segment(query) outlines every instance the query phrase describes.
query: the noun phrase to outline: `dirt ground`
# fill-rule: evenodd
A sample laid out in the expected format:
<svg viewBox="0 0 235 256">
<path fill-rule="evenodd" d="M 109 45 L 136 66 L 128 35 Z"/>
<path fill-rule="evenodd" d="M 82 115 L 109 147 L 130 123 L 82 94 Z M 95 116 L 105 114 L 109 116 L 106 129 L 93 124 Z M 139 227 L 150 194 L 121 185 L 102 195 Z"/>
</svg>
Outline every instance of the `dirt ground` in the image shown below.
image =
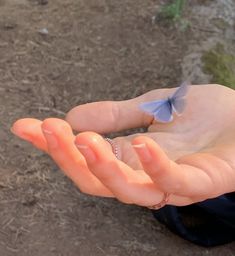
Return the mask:
<svg viewBox="0 0 235 256">
<path fill-rule="evenodd" d="M 147 0 L 119 0 L 0 0 L 0 216 L 0 256 L 66 256 L 133 255 L 137 256 L 170 255 L 180 256 L 185 255 L 229 256 L 235 255 L 235 243 L 211 249 L 201 248 L 185 241 L 173 234 L 155 220 L 149 210 L 134 206 L 124 205 L 114 200 L 91 197 L 83 194 L 62 174 L 48 156 L 12 135 L 9 130 L 14 121 L 23 117 L 35 117 L 41 119 L 52 116 L 62 118 L 67 111 L 78 104 L 101 100 L 119 100 L 134 97 L 155 88 L 177 86 L 190 73 L 193 84 L 199 81 L 209 82 L 197 72 L 200 65 L 196 62 L 197 74 L 193 75 L 194 65 L 191 49 L 198 47 L 214 37 L 220 40 L 229 41 L 234 40 L 228 32 L 228 38 L 222 33 L 223 29 L 213 30 L 205 26 L 201 17 L 199 24 L 196 10 L 201 6 L 208 9 L 214 0 L 199 0 L 189 1 L 183 16 L 191 22 L 191 26 L 185 30 L 161 19 L 154 19 L 160 4 L 167 1 Z M 228 31 L 234 30 L 234 24 L 227 24 Z M 204 22 L 208 19 L 204 12 Z"/>
</svg>

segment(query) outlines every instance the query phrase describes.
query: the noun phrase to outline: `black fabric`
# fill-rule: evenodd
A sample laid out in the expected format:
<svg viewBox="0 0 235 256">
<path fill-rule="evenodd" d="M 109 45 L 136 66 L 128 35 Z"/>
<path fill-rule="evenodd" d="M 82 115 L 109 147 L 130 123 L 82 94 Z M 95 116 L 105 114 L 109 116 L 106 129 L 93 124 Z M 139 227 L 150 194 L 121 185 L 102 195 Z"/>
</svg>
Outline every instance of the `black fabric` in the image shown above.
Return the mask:
<svg viewBox="0 0 235 256">
<path fill-rule="evenodd" d="M 161 222 L 165 224 L 170 230 L 179 235 L 183 238 L 201 246 L 212 246 L 221 245 L 230 242 L 235 241 L 235 193 L 231 193 L 216 198 L 207 200 L 202 202 L 187 206 L 181 207 L 170 206 L 166 206 L 156 211 L 153 211 L 154 216 Z"/>
</svg>

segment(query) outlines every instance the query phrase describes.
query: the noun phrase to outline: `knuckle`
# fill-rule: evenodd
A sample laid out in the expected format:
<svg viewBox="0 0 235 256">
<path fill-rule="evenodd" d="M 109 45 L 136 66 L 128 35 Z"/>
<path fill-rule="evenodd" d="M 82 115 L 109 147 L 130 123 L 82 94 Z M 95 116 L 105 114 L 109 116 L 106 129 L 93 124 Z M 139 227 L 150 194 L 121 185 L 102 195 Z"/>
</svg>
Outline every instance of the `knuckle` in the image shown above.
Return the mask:
<svg viewBox="0 0 235 256">
<path fill-rule="evenodd" d="M 119 120 L 120 116 L 120 108 L 116 102 L 112 102 L 111 105 L 110 120 L 110 121 L 113 125 L 113 130 L 116 131 L 118 130 L 117 120 Z"/>
</svg>

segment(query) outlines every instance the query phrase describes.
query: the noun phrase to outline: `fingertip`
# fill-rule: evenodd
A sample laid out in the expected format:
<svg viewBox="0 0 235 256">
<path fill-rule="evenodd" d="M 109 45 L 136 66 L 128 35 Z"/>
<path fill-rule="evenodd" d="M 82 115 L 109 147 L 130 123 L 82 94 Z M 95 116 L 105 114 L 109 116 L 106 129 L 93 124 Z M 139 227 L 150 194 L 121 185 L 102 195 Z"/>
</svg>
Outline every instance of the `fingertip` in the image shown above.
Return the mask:
<svg viewBox="0 0 235 256">
<path fill-rule="evenodd" d="M 69 111 L 66 115 L 65 119 L 71 126 L 74 130 L 82 132 L 85 131 L 94 131 L 98 133 L 106 133 L 112 131 L 116 128 L 117 124 L 114 126 L 114 121 L 116 121 L 114 117 L 113 116 L 113 103 L 109 101 L 104 101 L 100 102 L 94 102 L 80 105 L 75 107 Z"/>
<path fill-rule="evenodd" d="M 153 139 L 146 136 L 141 135 L 133 139 L 132 144 L 133 147 L 137 153 L 141 161 L 146 163 L 153 164 L 151 163 L 157 164 L 162 167 L 164 166 L 164 168 L 168 167 L 168 166 L 170 162 L 168 157 L 164 151 L 158 144 L 158 143 L 153 140 Z"/>
<path fill-rule="evenodd" d="M 44 120 L 41 125 L 41 128 L 44 134 L 55 134 L 68 133 L 68 134 L 72 133 L 72 129 L 70 125 L 65 121 L 61 119 L 57 118 L 48 118 Z"/>
<path fill-rule="evenodd" d="M 74 142 L 79 151 L 84 151 L 84 149 L 87 153 L 89 151 L 86 149 L 91 149 L 97 157 L 97 159 L 103 159 L 114 155 L 112 148 L 112 147 L 109 142 L 108 142 L 100 135 L 94 132 L 88 131 L 87 132 L 83 132 L 76 136 L 75 140 Z"/>
<path fill-rule="evenodd" d="M 29 118 L 22 118 L 24 119 L 20 119 L 15 122 L 10 129 L 12 133 L 21 138 L 31 143 L 36 147 L 39 149 L 47 152 L 47 146 L 45 138 L 41 130 L 41 127 L 42 121 L 37 119 Z"/>
<path fill-rule="evenodd" d="M 78 134 L 75 138 L 75 144 L 78 145 L 88 145 L 88 146 L 93 144 L 95 144 L 93 143 L 98 144 L 102 143 L 102 140 L 104 140 L 102 136 L 96 133 L 91 131 L 86 131 L 88 132 L 82 132 Z"/>
<path fill-rule="evenodd" d="M 29 118 L 23 118 L 14 122 L 11 128 L 10 129 L 12 133 L 21 138 L 27 140 L 31 139 L 30 138 L 31 133 L 35 130 L 35 127 L 39 126 L 41 123 L 41 121 L 37 119 Z"/>
<path fill-rule="evenodd" d="M 19 133 L 28 125 L 33 122 L 35 122 L 36 119 L 28 118 L 21 118 L 23 119 L 19 119 L 13 123 L 12 127 L 10 129 L 14 134 L 18 134 Z"/>
<path fill-rule="evenodd" d="M 132 141 L 132 143 L 133 147 L 137 147 L 138 149 L 138 145 L 144 144 L 146 145 L 153 144 L 157 144 L 154 140 L 146 136 L 142 135 L 135 137 Z"/>
</svg>

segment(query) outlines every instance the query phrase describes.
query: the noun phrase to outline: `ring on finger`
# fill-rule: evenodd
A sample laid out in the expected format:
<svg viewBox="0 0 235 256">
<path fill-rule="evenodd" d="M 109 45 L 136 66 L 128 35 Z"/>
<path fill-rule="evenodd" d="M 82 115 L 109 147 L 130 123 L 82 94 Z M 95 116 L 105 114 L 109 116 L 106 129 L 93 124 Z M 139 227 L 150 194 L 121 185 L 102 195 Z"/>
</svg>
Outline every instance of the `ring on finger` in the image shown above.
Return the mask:
<svg viewBox="0 0 235 256">
<path fill-rule="evenodd" d="M 148 206 L 146 207 L 152 210 L 157 210 L 163 207 L 168 203 L 170 195 L 170 193 L 165 192 L 163 196 L 163 199 L 161 200 L 162 201 L 156 204 L 151 206 Z"/>
<path fill-rule="evenodd" d="M 115 155 L 118 160 L 121 160 L 121 156 L 119 148 L 117 144 L 114 140 L 111 139 L 106 137 L 107 138 L 104 138 L 111 146 L 113 154 Z"/>
</svg>

